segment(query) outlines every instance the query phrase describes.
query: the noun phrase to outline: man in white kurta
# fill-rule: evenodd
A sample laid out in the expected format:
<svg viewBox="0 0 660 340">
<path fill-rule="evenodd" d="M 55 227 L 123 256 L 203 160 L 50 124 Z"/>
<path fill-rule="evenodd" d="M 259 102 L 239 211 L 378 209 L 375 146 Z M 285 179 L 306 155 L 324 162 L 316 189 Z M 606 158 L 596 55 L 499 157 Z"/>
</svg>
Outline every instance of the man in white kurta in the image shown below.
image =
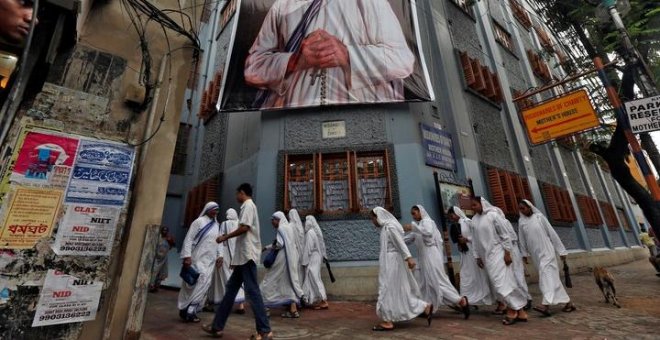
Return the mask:
<svg viewBox="0 0 660 340">
<path fill-rule="evenodd" d="M 520 244 L 523 255 L 527 259 L 530 255 L 539 272 L 539 287 L 543 296 L 542 305 L 533 308 L 544 315 L 549 316 L 549 305 L 566 304 L 563 311 L 570 312 L 576 310 L 568 296 L 560 279 L 559 268 L 556 255 L 560 256 L 563 262 L 566 260 L 567 252 L 561 240 L 552 226 L 544 215 L 528 200 L 523 200 L 519 205 L 520 214 L 519 225 Z"/>
<path fill-rule="evenodd" d="M 455 206 L 449 209 L 449 216 L 450 220 L 459 223 L 461 233 L 458 240 L 464 247 L 459 247 L 461 254 L 460 281 L 460 293 L 467 297 L 471 305 L 490 305 L 494 303 L 494 298 L 491 291 L 487 273 L 478 266 L 474 255 L 473 232 L 472 222 L 463 211 L 459 207 Z"/>
<path fill-rule="evenodd" d="M 495 207 L 481 197 L 474 197 L 471 204 L 476 216 L 472 218 L 474 229 L 473 242 L 475 249 L 475 255 L 479 266 L 485 269 L 487 273 L 494 292 L 499 300 L 505 302 L 507 306 L 507 313 L 503 322 L 506 326 L 519 321 L 527 321 L 527 315 L 523 308 L 527 302 L 526 295 L 518 286 L 512 266 L 512 245 L 509 233 L 506 228 L 506 222 Z"/>
<path fill-rule="evenodd" d="M 466 319 L 469 318 L 470 312 L 468 298 L 460 296 L 456 289 L 451 283 L 445 271 L 444 265 L 443 238 L 435 223 L 422 205 L 416 205 L 410 210 L 414 221 L 410 224 L 405 226 L 404 230 L 412 234 L 415 239 L 419 238 L 422 242 L 416 242 L 417 246 L 419 267 L 420 273 L 418 281 L 423 300 L 431 302 L 434 306 L 445 305 L 459 305 Z"/>
<path fill-rule="evenodd" d="M 371 212 L 372 223 L 377 227 L 382 229 L 380 237 L 379 272 L 378 281 L 379 285 L 376 312 L 382 322 L 373 327 L 373 331 L 386 331 L 394 329 L 393 322 L 408 321 L 425 312 L 429 326 L 433 309 L 433 304 L 423 300 L 417 283 L 411 271 L 416 265 L 404 241 L 404 229 L 394 216 L 382 207 L 376 207 Z"/>
<path fill-rule="evenodd" d="M 304 295 L 299 277 L 298 267 L 300 262 L 298 253 L 295 244 L 295 233 L 286 218 L 283 212 L 278 211 L 272 215 L 272 222 L 273 226 L 276 230 L 276 239 L 267 249 L 275 248 L 280 250 L 272 266 L 268 268 L 260 286 L 265 305 L 268 307 L 276 307 L 283 306 L 287 307 L 287 311 L 280 316 L 286 318 L 300 318 L 297 306 Z"/>
<path fill-rule="evenodd" d="M 184 240 L 182 250 L 180 256 L 183 260 L 183 266 L 187 267 L 191 266 L 200 274 L 194 286 L 183 281 L 180 289 L 177 302 L 180 317 L 189 322 L 198 322 L 201 320 L 196 316 L 203 306 L 204 300 L 210 286 L 212 277 L 218 254 L 216 239 L 220 234 L 218 224 L 215 218 L 219 209 L 218 203 L 213 202 L 209 202 L 205 206 L 199 216 L 191 225 Z"/>
<path fill-rule="evenodd" d="M 233 238 L 218 244 L 218 258 L 212 279 L 211 285 L 208 294 L 208 301 L 212 304 L 220 304 L 225 293 L 225 287 L 232 272 L 231 261 L 235 253 L 236 238 Z M 235 210 L 230 208 L 226 212 L 226 220 L 220 226 L 220 235 L 225 235 L 234 232 L 238 227 L 238 214 Z M 242 314 L 245 312 L 244 307 L 244 293 L 241 288 L 236 297 L 235 302 L 238 306 L 237 313 Z"/>
<path fill-rule="evenodd" d="M 305 298 L 305 303 L 311 306 L 315 309 L 327 309 L 328 307 L 326 291 L 321 276 L 321 268 L 324 259 L 322 243 L 322 239 L 318 237 L 316 229 L 318 226 L 316 219 L 311 215 L 306 217 L 305 228 L 305 239 L 303 249 L 301 256 L 301 262 L 304 268 L 304 277 L 302 286 Z"/>
<path fill-rule="evenodd" d="M 247 84 L 265 90 L 262 101 L 257 100 L 254 105 L 263 108 L 275 108 L 335 104 L 404 101 L 403 80 L 413 72 L 415 57 L 408 46 L 399 22 L 388 2 L 381 0 L 277 0 L 271 7 L 251 48 L 245 64 L 244 74 Z"/>
</svg>

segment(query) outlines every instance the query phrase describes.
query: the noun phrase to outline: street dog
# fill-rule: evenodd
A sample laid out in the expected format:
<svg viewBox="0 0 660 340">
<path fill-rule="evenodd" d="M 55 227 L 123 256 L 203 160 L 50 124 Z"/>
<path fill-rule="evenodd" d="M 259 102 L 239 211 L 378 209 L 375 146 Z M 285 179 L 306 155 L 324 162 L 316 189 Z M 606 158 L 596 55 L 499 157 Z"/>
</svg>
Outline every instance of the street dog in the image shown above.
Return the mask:
<svg viewBox="0 0 660 340">
<path fill-rule="evenodd" d="M 617 307 L 621 308 L 616 296 L 616 291 L 614 283 L 614 277 L 603 267 L 594 267 L 593 272 L 594 278 L 596 283 L 602 292 L 605 299 L 605 303 L 611 303 Z"/>
</svg>

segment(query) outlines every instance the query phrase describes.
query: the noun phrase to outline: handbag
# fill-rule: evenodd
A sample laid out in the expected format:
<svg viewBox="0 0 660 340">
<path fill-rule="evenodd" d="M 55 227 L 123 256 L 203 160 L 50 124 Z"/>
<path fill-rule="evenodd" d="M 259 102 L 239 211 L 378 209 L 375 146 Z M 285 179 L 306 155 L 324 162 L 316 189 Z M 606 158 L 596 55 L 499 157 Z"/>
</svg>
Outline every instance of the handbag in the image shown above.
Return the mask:
<svg viewBox="0 0 660 340">
<path fill-rule="evenodd" d="M 190 285 L 195 285 L 200 275 L 200 273 L 195 270 L 192 266 L 192 265 L 187 267 L 183 266 L 181 270 L 179 275 L 183 280 L 185 282 Z"/>
<path fill-rule="evenodd" d="M 279 249 L 276 249 L 272 248 L 266 255 L 264 259 L 263 264 L 265 268 L 271 268 L 275 261 L 276 260 Z"/>
</svg>

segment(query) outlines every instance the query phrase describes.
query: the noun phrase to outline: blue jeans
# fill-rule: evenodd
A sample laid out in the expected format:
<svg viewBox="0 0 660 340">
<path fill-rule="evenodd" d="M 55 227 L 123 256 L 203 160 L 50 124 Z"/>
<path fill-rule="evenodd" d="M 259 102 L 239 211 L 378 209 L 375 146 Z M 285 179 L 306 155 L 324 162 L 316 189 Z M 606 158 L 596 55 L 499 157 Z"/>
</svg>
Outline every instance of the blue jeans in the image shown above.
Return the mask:
<svg viewBox="0 0 660 340">
<path fill-rule="evenodd" d="M 222 300 L 216 309 L 216 311 L 212 326 L 215 330 L 223 330 L 229 315 L 232 311 L 236 296 L 242 285 L 244 289 L 246 297 L 249 302 L 255 317 L 256 329 L 260 334 L 269 333 L 271 330 L 262 297 L 257 280 L 257 271 L 255 262 L 251 260 L 242 265 L 235 266 L 231 275 L 226 285 L 225 294 Z"/>
</svg>

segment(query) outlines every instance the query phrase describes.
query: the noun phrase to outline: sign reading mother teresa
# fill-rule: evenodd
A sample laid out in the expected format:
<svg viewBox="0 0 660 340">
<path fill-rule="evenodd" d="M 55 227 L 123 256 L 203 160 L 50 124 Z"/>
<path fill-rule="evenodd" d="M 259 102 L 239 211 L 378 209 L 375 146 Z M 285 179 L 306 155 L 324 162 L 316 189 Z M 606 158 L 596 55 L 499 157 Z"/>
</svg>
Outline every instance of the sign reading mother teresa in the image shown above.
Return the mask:
<svg viewBox="0 0 660 340">
<path fill-rule="evenodd" d="M 432 100 L 434 96 L 422 52 L 415 0 L 240 0 L 231 29 L 224 30 L 218 37 L 224 34 L 231 35 L 216 109 L 222 111 L 273 109 L 348 104 L 379 103 Z"/>
</svg>

